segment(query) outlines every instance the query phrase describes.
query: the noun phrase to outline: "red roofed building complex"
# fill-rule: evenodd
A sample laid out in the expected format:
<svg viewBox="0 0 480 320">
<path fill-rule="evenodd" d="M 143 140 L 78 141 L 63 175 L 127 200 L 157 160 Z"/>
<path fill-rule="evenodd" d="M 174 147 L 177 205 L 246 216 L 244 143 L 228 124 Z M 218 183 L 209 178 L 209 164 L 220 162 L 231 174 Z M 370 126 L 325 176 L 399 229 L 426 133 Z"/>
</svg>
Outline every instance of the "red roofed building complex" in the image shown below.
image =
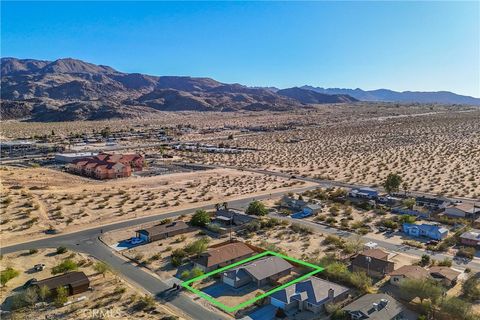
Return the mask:
<svg viewBox="0 0 480 320">
<path fill-rule="evenodd" d="M 101 153 L 99 155 L 76 160 L 69 164 L 67 168 L 69 172 L 89 177 L 103 180 L 106 179 L 111 179 L 129 177 L 133 171 L 140 171 L 143 169 L 144 157 L 137 154 L 128 154 L 124 155 L 120 154 L 111 154 Z"/>
</svg>

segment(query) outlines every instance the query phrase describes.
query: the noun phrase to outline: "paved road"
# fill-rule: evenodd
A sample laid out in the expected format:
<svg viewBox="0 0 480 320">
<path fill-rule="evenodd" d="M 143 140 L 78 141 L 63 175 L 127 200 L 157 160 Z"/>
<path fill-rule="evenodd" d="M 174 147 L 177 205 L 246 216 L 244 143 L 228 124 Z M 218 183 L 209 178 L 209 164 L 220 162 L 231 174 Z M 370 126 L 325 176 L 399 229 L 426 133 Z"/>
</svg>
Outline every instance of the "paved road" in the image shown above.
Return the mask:
<svg viewBox="0 0 480 320">
<path fill-rule="evenodd" d="M 440 253 L 417 249 L 406 245 L 393 243 L 377 239 L 371 238 L 367 236 L 360 237 L 366 242 L 375 242 L 379 244 L 379 246 L 391 251 L 413 255 L 420 258 L 423 254 L 428 253 L 433 259 L 440 260 L 447 258 L 452 258 L 452 256 Z M 270 216 L 284 220 L 301 224 L 312 228 L 317 232 L 335 235 L 344 238 L 352 237 L 357 234 L 348 231 L 340 230 L 336 228 L 323 225 L 308 220 L 296 219 L 275 214 L 270 214 Z M 480 259 L 475 259 L 464 263 L 459 260 L 454 260 L 452 266 L 458 269 L 462 269 L 469 268 L 474 271 L 480 271 Z"/>
<path fill-rule="evenodd" d="M 165 292 L 171 287 L 163 281 L 129 262 L 124 260 L 112 252 L 113 251 L 98 239 L 102 233 L 154 221 L 161 219 L 179 216 L 183 214 L 188 214 L 198 209 L 212 209 L 213 205 L 208 205 L 190 209 L 179 210 L 168 213 L 163 213 L 121 222 L 67 234 L 54 236 L 47 238 L 32 241 L 9 246 L 1 248 L 1 253 L 4 254 L 26 250 L 33 248 L 49 248 L 53 247 L 64 246 L 70 249 L 86 253 L 110 265 L 115 270 L 121 274 L 129 281 L 135 283 L 163 301 L 170 303 L 184 312 L 194 319 L 231 319 L 230 317 L 208 310 L 183 293 L 175 295 L 169 299 L 165 297 Z M 230 207 L 239 208 L 245 208 L 253 199 L 262 200 L 283 195 L 288 192 L 283 191 L 254 197 L 249 197 L 229 202 Z M 288 191 L 301 192 L 315 188 L 317 186 L 310 186 Z"/>
</svg>

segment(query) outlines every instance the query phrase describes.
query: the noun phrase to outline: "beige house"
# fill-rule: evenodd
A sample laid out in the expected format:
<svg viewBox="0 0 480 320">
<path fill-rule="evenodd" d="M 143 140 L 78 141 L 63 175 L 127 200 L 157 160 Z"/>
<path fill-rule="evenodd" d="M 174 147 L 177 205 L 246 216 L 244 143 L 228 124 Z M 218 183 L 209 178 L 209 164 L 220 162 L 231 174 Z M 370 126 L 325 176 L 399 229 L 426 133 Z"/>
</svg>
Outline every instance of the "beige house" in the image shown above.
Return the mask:
<svg viewBox="0 0 480 320">
<path fill-rule="evenodd" d="M 398 286 L 406 279 L 413 279 L 417 280 L 429 278 L 430 276 L 429 272 L 424 268 L 419 266 L 405 265 L 394 271 L 390 273 L 390 283 L 393 285 Z"/>
</svg>

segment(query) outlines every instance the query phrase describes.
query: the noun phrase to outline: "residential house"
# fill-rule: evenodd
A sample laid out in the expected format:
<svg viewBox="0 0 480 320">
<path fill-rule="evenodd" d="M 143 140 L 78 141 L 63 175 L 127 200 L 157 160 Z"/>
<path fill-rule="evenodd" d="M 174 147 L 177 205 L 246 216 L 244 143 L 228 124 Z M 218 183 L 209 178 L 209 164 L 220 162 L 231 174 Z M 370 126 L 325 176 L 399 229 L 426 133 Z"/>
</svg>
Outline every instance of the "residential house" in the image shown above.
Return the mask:
<svg viewBox="0 0 480 320">
<path fill-rule="evenodd" d="M 402 227 L 403 228 L 403 232 L 411 236 L 416 237 L 425 237 L 436 240 L 442 240 L 448 236 L 448 229 L 438 225 L 424 224 L 417 225 L 417 224 L 404 223 Z"/>
<path fill-rule="evenodd" d="M 480 205 L 476 206 L 475 204 L 469 203 L 456 203 L 451 205 L 450 205 L 445 208 L 444 214 L 450 217 L 459 218 L 467 218 L 478 217 L 476 216 L 480 214 Z"/>
<path fill-rule="evenodd" d="M 213 222 L 221 226 L 226 227 L 233 226 L 235 227 L 242 226 L 256 219 L 255 217 L 245 214 L 242 211 L 233 209 L 222 209 L 216 211 L 213 218 Z"/>
<path fill-rule="evenodd" d="M 74 271 L 45 279 L 38 281 L 34 281 L 31 285 L 37 288 L 44 287 L 48 288 L 51 294 L 55 295 L 57 288 L 61 287 L 65 288 L 68 295 L 73 295 L 78 294 L 84 292 L 88 290 L 90 285 L 90 281 L 84 272 Z"/>
<path fill-rule="evenodd" d="M 418 316 L 419 315 L 409 309 L 389 295 L 381 293 L 379 294 L 366 294 L 346 306 L 342 309 L 348 312 L 352 320 L 362 320 L 366 319 L 371 320 L 417 320 Z"/>
<path fill-rule="evenodd" d="M 457 271 L 445 266 L 433 266 L 428 270 L 432 278 L 437 281 L 448 287 L 455 285 L 461 272 Z"/>
<path fill-rule="evenodd" d="M 191 231 L 191 227 L 183 221 L 174 221 L 174 222 L 163 224 L 156 225 L 150 228 L 142 229 L 136 231 L 136 236 L 141 239 L 145 242 L 150 242 L 155 241 Z"/>
<path fill-rule="evenodd" d="M 405 279 L 412 279 L 417 280 L 426 279 L 430 277 L 430 275 L 428 271 L 422 267 L 418 266 L 410 265 L 405 265 L 396 270 L 392 271 L 389 275 L 390 275 L 390 283 L 398 287 Z"/>
<path fill-rule="evenodd" d="M 437 211 L 446 208 L 447 206 L 450 202 L 448 199 L 442 198 L 435 198 L 431 197 L 419 196 L 420 197 L 416 197 L 416 205 L 421 206 L 433 211 Z"/>
<path fill-rule="evenodd" d="M 285 195 L 285 196 L 282 197 L 280 202 L 281 206 L 288 208 L 295 211 L 299 210 L 303 210 L 302 209 L 307 203 L 303 200 L 296 199 L 290 196 Z"/>
<path fill-rule="evenodd" d="M 287 311 L 292 310 L 302 311 L 307 310 L 312 312 L 318 314 L 324 311 L 324 308 L 327 303 L 337 303 L 347 298 L 349 293 L 349 289 L 338 284 L 314 277 L 311 277 L 306 280 L 296 283 L 274 293 L 270 295 L 270 304 Z"/>
<path fill-rule="evenodd" d="M 473 229 L 460 235 L 460 240 L 462 244 L 469 246 L 473 246 L 475 247 L 480 246 L 480 230 L 476 229 Z"/>
<path fill-rule="evenodd" d="M 349 192 L 349 196 L 355 198 L 367 199 L 370 200 L 377 199 L 379 195 L 378 191 L 372 188 L 366 187 L 362 187 L 364 188 L 357 188 L 353 189 Z"/>
<path fill-rule="evenodd" d="M 302 211 L 306 214 L 312 215 L 316 215 L 322 211 L 322 205 L 319 203 L 307 203 L 302 209 Z"/>
<path fill-rule="evenodd" d="M 223 282 L 233 287 L 237 288 L 253 282 L 258 287 L 277 280 L 285 276 L 289 275 L 294 267 L 284 259 L 274 256 L 268 256 L 253 261 L 246 264 L 224 272 L 222 274 L 222 278 Z"/>
<path fill-rule="evenodd" d="M 356 256 L 352 261 L 351 265 L 353 272 L 365 272 L 367 275 L 378 278 L 382 278 L 394 270 L 394 262 L 388 261 L 388 256 L 389 254 L 379 249 L 370 249 L 364 251 Z"/>
<path fill-rule="evenodd" d="M 195 266 L 206 272 L 214 270 L 220 267 L 223 267 L 235 262 L 242 260 L 251 256 L 255 254 L 254 250 L 245 244 L 241 242 L 233 242 L 218 247 L 214 247 L 210 248 L 207 252 L 201 254 L 199 258 L 194 262 Z"/>
</svg>

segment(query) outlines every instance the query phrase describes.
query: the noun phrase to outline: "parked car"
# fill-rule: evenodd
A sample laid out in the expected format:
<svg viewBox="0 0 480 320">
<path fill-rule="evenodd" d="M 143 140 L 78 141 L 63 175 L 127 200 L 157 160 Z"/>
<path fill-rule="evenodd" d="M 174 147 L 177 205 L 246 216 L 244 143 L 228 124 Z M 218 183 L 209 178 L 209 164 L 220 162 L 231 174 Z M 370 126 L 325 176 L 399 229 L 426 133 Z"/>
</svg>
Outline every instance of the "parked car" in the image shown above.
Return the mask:
<svg viewBox="0 0 480 320">
<path fill-rule="evenodd" d="M 38 272 L 39 271 L 43 271 L 45 268 L 45 264 L 38 264 L 34 265 L 33 269 Z"/>
</svg>

